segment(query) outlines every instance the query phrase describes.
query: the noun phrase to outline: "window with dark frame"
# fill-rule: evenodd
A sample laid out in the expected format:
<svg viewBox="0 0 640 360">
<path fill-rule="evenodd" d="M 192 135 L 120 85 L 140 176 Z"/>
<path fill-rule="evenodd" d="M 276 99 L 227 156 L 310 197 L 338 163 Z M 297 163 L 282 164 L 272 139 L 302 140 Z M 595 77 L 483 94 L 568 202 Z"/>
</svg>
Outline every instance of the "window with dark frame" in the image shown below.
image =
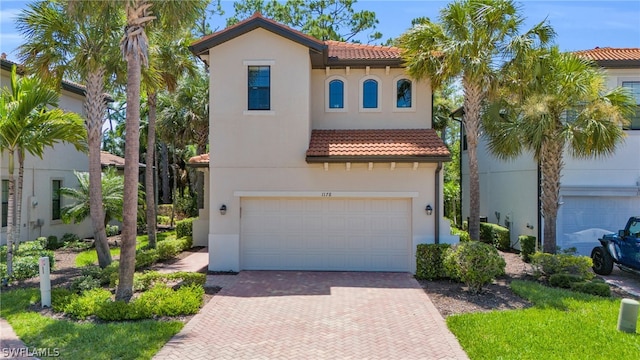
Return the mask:
<svg viewBox="0 0 640 360">
<path fill-rule="evenodd" d="M 378 108 L 378 82 L 372 79 L 368 79 L 363 82 L 363 105 L 362 107 L 366 109 L 374 109 Z"/>
<path fill-rule="evenodd" d="M 640 81 L 623 81 L 621 86 L 630 90 L 635 100 L 637 105 L 635 113 L 632 117 L 630 123 L 623 128 L 630 130 L 640 130 Z"/>
<path fill-rule="evenodd" d="M 2 214 L 1 227 L 6 227 L 8 224 L 8 206 L 9 184 L 9 180 L 2 180 L 1 197 Z"/>
<path fill-rule="evenodd" d="M 270 110 L 270 66 L 248 66 L 248 110 Z"/>
<path fill-rule="evenodd" d="M 51 220 L 61 220 L 61 204 L 60 189 L 62 184 L 62 180 L 52 180 L 52 216 Z"/>
<path fill-rule="evenodd" d="M 396 82 L 397 91 L 396 108 L 411 108 L 412 104 L 412 100 L 411 96 L 412 90 L 412 84 L 410 80 L 406 79 L 401 79 Z"/>
<path fill-rule="evenodd" d="M 340 109 L 344 108 L 344 85 L 343 81 L 339 80 L 333 80 L 329 82 L 329 108 L 336 109 Z"/>
</svg>

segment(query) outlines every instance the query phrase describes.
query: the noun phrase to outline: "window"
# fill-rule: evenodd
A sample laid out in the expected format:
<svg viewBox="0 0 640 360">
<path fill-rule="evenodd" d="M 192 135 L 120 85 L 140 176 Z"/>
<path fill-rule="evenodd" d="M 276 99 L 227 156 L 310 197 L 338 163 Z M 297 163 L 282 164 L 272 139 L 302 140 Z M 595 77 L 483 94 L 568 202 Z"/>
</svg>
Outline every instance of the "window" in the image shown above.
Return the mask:
<svg viewBox="0 0 640 360">
<path fill-rule="evenodd" d="M 7 180 L 2 180 L 1 196 L 2 216 L 1 225 L 2 227 L 6 227 L 8 223 L 7 221 L 8 219 L 8 205 L 9 185 L 9 181 Z"/>
<path fill-rule="evenodd" d="M 60 194 L 59 190 L 60 190 L 62 184 L 62 180 L 52 180 L 52 220 L 61 220 L 61 201 Z"/>
<path fill-rule="evenodd" d="M 363 109 L 378 109 L 378 81 L 372 79 L 368 79 L 363 82 L 362 89 L 363 89 L 362 104 Z"/>
<path fill-rule="evenodd" d="M 407 79 L 401 79 L 396 82 L 396 108 L 412 108 L 412 82 Z"/>
<path fill-rule="evenodd" d="M 248 110 L 270 110 L 270 66 L 248 66 Z"/>
<path fill-rule="evenodd" d="M 640 81 L 622 81 L 622 87 L 629 89 L 635 99 L 638 106 L 634 115 L 632 116 L 630 124 L 627 126 L 625 126 L 625 129 L 640 130 Z"/>
<path fill-rule="evenodd" d="M 344 109 L 344 81 L 335 79 L 329 82 L 329 108 L 334 109 Z"/>
</svg>

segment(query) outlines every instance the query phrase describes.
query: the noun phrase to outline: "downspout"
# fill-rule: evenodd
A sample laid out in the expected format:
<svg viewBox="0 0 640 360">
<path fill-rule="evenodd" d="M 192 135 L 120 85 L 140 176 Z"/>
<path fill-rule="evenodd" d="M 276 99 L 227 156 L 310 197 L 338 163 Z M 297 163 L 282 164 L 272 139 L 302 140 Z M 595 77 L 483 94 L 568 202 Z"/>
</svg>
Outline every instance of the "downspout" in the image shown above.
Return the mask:
<svg viewBox="0 0 640 360">
<path fill-rule="evenodd" d="M 537 172 L 537 228 L 537 233 L 536 248 L 535 246 L 536 251 L 539 251 L 538 247 L 538 243 L 542 244 L 542 204 L 541 199 L 542 193 L 541 182 L 542 178 L 541 167 L 538 161 Z"/>
<path fill-rule="evenodd" d="M 435 213 L 435 226 L 434 224 L 435 239 L 434 243 L 439 245 L 440 241 L 440 235 L 439 237 L 440 231 L 440 173 L 442 169 L 442 161 L 438 161 L 435 173 L 435 207 L 434 205 Z"/>
</svg>

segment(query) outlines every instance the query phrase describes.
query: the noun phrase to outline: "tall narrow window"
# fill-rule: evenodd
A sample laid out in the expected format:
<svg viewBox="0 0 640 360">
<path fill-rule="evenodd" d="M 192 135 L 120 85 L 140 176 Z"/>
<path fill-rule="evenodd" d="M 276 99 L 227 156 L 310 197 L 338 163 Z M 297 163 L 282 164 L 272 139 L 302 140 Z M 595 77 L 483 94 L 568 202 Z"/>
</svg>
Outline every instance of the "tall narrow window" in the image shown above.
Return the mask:
<svg viewBox="0 0 640 360">
<path fill-rule="evenodd" d="M 248 66 L 248 110 L 270 110 L 270 66 Z"/>
<path fill-rule="evenodd" d="M 344 108 L 344 85 L 343 81 L 339 80 L 332 80 L 329 84 L 329 107 L 333 109 L 340 109 Z"/>
<path fill-rule="evenodd" d="M 396 87 L 397 85 L 396 106 L 398 108 L 411 108 L 412 104 L 412 84 L 410 80 L 406 79 L 402 79 L 396 82 Z"/>
<path fill-rule="evenodd" d="M 625 129 L 640 130 L 640 81 L 623 81 L 621 86 L 630 90 L 635 100 L 637 105 L 635 113 L 631 119 L 631 123 L 627 126 L 625 126 Z"/>
<path fill-rule="evenodd" d="M 7 180 L 2 180 L 1 185 L 1 198 L 2 216 L 1 225 L 2 227 L 6 227 L 8 223 L 7 224 L 8 214 L 8 205 L 9 185 L 9 181 Z"/>
<path fill-rule="evenodd" d="M 61 201 L 60 194 L 59 190 L 60 190 L 62 184 L 62 180 L 52 180 L 52 220 L 61 220 Z"/>
<path fill-rule="evenodd" d="M 378 108 L 378 82 L 372 79 L 368 79 L 363 82 L 363 108 L 368 109 L 373 109 Z"/>
</svg>

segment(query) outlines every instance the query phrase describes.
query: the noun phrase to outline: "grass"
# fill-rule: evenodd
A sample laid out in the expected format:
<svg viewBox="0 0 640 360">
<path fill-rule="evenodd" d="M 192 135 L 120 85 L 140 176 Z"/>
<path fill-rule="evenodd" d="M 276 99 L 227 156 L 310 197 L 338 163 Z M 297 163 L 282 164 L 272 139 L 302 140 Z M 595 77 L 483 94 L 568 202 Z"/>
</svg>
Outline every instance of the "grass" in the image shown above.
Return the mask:
<svg viewBox="0 0 640 360">
<path fill-rule="evenodd" d="M 546 287 L 535 282 L 515 281 L 511 285 L 514 292 L 533 303 L 535 307 L 519 310 L 455 315 L 447 318 L 447 324 L 471 359 L 605 359 L 614 357 L 618 359 L 638 359 L 640 352 L 640 334 L 629 334 L 617 331 L 617 320 L 620 303 L 620 299 L 598 297 L 566 290 Z"/>
<path fill-rule="evenodd" d="M 91 250 L 82 251 L 76 256 L 75 263 L 77 267 L 81 267 L 90 265 L 94 265 L 98 264 L 97 254 L 95 249 L 89 249 Z M 141 235 L 136 237 L 136 248 L 142 248 L 148 246 L 148 235 Z M 175 237 L 175 230 L 163 232 L 157 234 L 157 241 L 162 241 L 170 237 Z M 111 248 L 110 250 L 112 258 L 120 255 L 120 247 L 117 248 Z"/>
<path fill-rule="evenodd" d="M 19 289 L 12 291 L 7 291 L 0 294 L 0 300 L 2 304 L 0 315 L 10 323 L 16 333 L 29 349 L 36 348 L 43 348 L 58 349 L 61 359 L 150 359 L 170 338 L 181 330 L 183 323 L 176 321 L 164 321 L 148 320 L 132 322 L 106 323 L 79 323 L 63 320 L 56 320 L 27 310 L 30 305 L 39 302 L 39 289 Z"/>
</svg>

